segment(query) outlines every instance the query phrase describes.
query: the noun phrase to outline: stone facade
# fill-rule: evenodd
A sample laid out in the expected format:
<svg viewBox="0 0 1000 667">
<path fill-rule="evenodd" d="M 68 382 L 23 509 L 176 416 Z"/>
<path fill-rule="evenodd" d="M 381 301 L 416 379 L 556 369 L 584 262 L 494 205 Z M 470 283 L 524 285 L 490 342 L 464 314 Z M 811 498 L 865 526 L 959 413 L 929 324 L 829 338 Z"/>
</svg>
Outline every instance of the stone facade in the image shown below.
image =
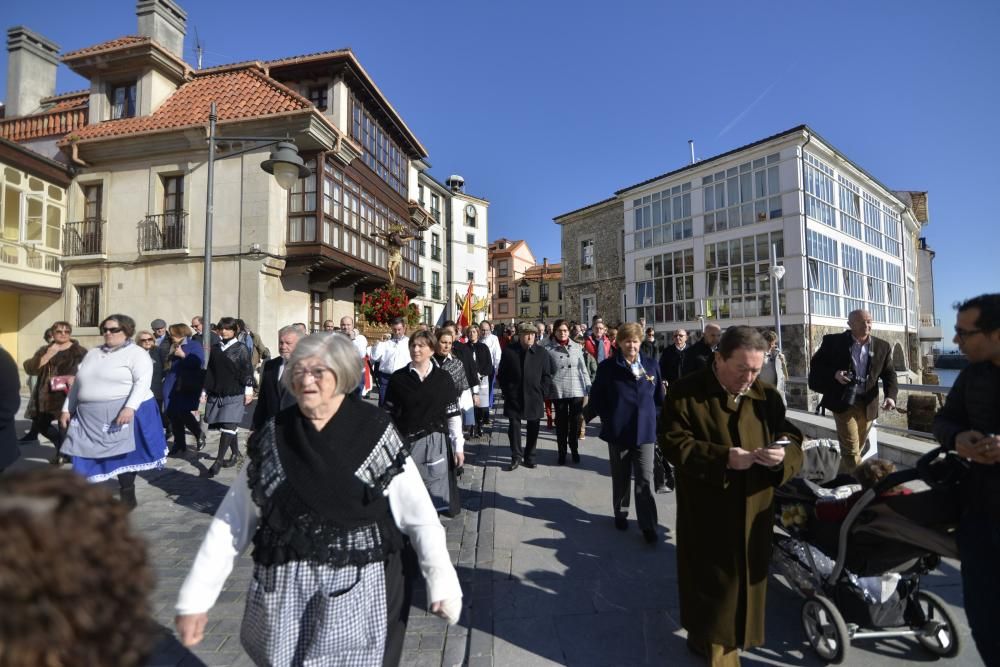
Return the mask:
<svg viewBox="0 0 1000 667">
<path fill-rule="evenodd" d="M 588 320 L 595 314 L 601 314 L 607 322 L 613 323 L 624 318 L 622 295 L 625 284 L 623 257 L 624 205 L 621 200 L 611 199 L 553 218 L 562 227 L 561 240 L 563 260 L 563 314 L 568 319 L 577 321 Z M 592 243 L 593 250 L 589 268 L 583 265 L 584 242 Z M 587 313 L 583 311 L 585 297 L 594 309 Z"/>
</svg>

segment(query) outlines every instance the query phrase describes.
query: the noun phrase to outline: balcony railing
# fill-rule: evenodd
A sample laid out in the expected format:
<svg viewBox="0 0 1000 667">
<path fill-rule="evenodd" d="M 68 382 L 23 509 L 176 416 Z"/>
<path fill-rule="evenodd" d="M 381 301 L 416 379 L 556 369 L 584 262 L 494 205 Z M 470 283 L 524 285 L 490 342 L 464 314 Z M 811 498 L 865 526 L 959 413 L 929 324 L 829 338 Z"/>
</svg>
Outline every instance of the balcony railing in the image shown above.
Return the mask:
<svg viewBox="0 0 1000 667">
<path fill-rule="evenodd" d="M 441 247 L 431 247 L 431 259 L 435 261 L 441 261 Z"/>
<path fill-rule="evenodd" d="M 499 290 L 499 298 L 508 298 L 509 293 L 509 289 L 505 287 L 501 287 Z"/>
<path fill-rule="evenodd" d="M 145 220 L 140 223 L 138 240 L 140 252 L 151 252 L 187 249 L 187 225 L 188 213 L 184 211 L 174 211 L 168 213 L 146 216 Z"/>
<path fill-rule="evenodd" d="M 431 211 L 431 215 L 435 221 L 439 223 L 440 221 L 441 212 L 440 209 L 435 208 L 431 208 L 430 213 Z"/>
<path fill-rule="evenodd" d="M 437 300 L 441 299 L 441 285 L 431 285 L 431 298 Z"/>
<path fill-rule="evenodd" d="M 100 255 L 104 253 L 104 242 L 103 233 L 105 221 L 101 219 L 87 219 L 80 221 L 67 223 L 64 227 L 63 250 L 64 256 L 69 257 Z"/>
</svg>

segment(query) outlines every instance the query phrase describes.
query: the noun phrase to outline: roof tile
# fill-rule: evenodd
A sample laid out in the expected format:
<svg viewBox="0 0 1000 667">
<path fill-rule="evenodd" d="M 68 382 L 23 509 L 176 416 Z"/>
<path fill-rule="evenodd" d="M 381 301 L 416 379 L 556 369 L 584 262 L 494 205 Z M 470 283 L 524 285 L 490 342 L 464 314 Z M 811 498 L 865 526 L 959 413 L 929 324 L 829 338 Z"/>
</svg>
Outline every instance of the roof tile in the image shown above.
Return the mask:
<svg viewBox="0 0 1000 667">
<path fill-rule="evenodd" d="M 84 127 L 68 136 L 65 141 L 93 139 L 136 134 L 207 123 L 211 102 L 217 102 L 218 121 L 254 118 L 312 108 L 310 102 L 285 86 L 269 78 L 253 67 L 243 69 L 197 76 L 180 87 L 150 116 L 108 121 Z"/>
<path fill-rule="evenodd" d="M 65 62 L 66 59 L 89 55 L 126 46 L 132 46 L 152 42 L 151 38 L 146 36 L 132 35 L 128 35 L 110 40 L 63 54 L 62 58 Z"/>
</svg>

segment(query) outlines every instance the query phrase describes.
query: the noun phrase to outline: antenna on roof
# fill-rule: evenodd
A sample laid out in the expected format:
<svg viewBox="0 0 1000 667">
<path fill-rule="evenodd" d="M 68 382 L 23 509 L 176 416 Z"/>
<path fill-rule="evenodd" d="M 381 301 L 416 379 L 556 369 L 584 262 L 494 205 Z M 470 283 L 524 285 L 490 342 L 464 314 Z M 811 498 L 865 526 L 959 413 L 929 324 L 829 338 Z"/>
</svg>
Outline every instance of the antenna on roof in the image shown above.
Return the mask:
<svg viewBox="0 0 1000 667">
<path fill-rule="evenodd" d="M 198 32 L 196 25 L 194 27 L 196 47 L 197 69 L 200 70 L 202 69 L 202 64 L 203 48 Z"/>
</svg>

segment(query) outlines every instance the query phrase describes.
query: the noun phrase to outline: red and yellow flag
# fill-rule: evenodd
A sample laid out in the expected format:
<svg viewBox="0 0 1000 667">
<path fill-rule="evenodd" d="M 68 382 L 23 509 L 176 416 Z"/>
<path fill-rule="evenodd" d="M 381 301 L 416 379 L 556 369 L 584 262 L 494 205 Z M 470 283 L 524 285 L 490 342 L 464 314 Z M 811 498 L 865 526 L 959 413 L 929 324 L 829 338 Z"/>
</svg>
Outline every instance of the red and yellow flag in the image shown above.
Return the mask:
<svg viewBox="0 0 1000 667">
<path fill-rule="evenodd" d="M 461 309 L 457 323 L 459 329 L 463 329 L 473 323 L 472 307 L 473 293 L 473 282 L 470 280 L 464 302 Z"/>
</svg>

